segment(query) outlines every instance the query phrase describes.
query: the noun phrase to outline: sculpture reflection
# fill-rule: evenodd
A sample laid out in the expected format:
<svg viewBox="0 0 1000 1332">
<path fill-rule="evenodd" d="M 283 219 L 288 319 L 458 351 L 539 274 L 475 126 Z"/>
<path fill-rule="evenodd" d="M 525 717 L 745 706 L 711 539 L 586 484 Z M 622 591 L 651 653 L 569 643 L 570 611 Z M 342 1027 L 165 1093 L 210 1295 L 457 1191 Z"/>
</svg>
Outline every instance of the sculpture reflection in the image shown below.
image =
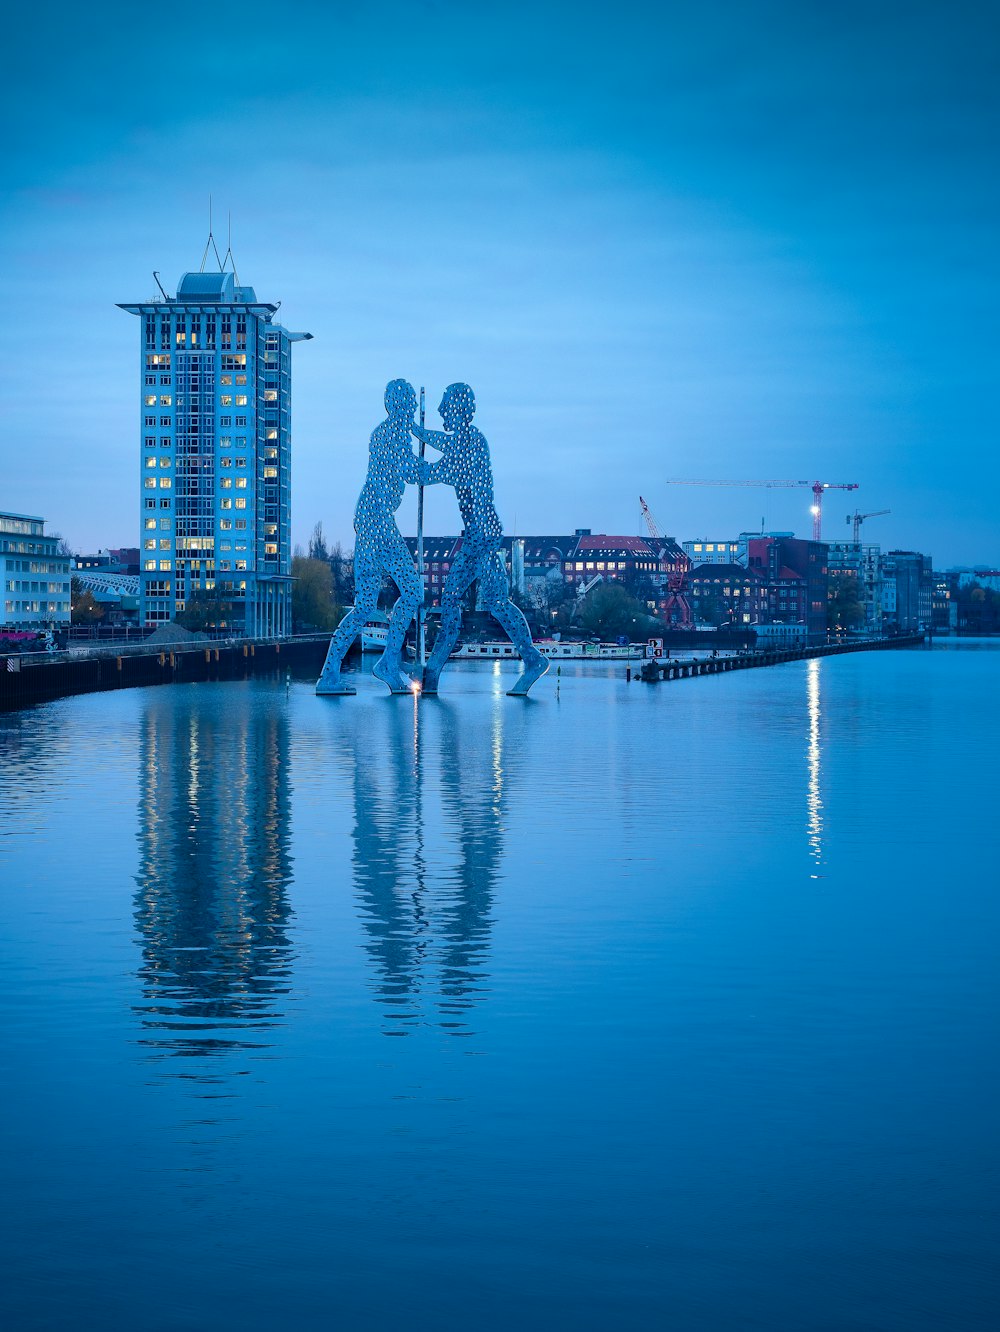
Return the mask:
<svg viewBox="0 0 1000 1332">
<path fill-rule="evenodd" d="M 414 701 L 413 708 L 344 719 L 344 736 L 354 796 L 353 865 L 356 893 L 374 975 L 374 992 L 386 1016 L 386 1034 L 400 1035 L 429 1022 L 461 1035 L 472 1035 L 471 1013 L 489 990 L 488 961 L 497 883 L 504 853 L 503 830 L 512 750 L 506 747 L 499 718 L 491 717 L 489 729 L 443 704 L 429 711 Z M 382 757 L 373 763 L 373 748 Z"/>
<path fill-rule="evenodd" d="M 139 862 L 134 913 L 144 959 L 139 970 L 144 1002 L 137 1007 L 144 1030 L 142 1043 L 158 1056 L 205 1056 L 238 1049 L 267 1048 L 266 1031 L 282 1019 L 278 1000 L 288 992 L 292 955 L 287 930 L 291 914 L 287 894 L 290 877 L 287 719 L 278 703 L 222 710 L 217 696 L 193 693 L 186 708 L 175 690 L 151 697 L 142 716 L 140 745 Z"/>
</svg>

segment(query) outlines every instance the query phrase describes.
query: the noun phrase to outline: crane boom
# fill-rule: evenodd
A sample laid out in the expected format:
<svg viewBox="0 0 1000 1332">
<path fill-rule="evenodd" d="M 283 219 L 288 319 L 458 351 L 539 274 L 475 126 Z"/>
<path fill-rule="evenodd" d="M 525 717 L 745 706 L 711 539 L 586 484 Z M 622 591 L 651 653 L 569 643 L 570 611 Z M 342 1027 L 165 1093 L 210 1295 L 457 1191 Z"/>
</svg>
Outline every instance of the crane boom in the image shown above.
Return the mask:
<svg viewBox="0 0 1000 1332">
<path fill-rule="evenodd" d="M 862 523 L 869 518 L 877 516 L 883 516 L 892 512 L 889 508 L 885 510 L 875 511 L 863 514 L 857 511 L 852 515 L 847 515 L 847 523 L 853 523 L 853 541 L 856 545 L 860 540 L 860 531 Z"/>
<path fill-rule="evenodd" d="M 822 520 L 822 502 L 823 492 L 827 489 L 855 490 L 859 488 L 858 483 L 836 483 L 783 479 L 761 480 L 707 480 L 671 479 L 666 484 L 703 485 L 733 487 L 757 486 L 775 488 L 810 487 L 813 492 L 814 500 L 812 508 L 813 524 L 813 540 L 821 542 Z"/>
</svg>

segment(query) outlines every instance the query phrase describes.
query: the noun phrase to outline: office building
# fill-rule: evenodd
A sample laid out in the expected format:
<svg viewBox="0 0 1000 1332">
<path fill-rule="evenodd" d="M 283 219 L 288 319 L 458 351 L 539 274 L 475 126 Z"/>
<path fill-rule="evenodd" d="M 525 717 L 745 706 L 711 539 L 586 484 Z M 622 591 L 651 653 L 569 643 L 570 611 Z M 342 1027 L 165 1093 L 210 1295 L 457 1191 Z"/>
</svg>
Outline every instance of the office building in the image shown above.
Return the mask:
<svg viewBox="0 0 1000 1332">
<path fill-rule="evenodd" d="M 239 285 L 234 271 L 184 273 L 174 296 L 119 306 L 140 319 L 140 502 L 140 622 L 150 628 L 172 620 L 194 597 L 212 603 L 218 628 L 251 636 L 285 635 L 291 628 L 290 458 L 291 414 L 291 344 L 313 335 L 290 332 L 274 321 L 279 304 L 258 301 L 253 288 Z"/>
<path fill-rule="evenodd" d="M 14 513 L 0 512 L 0 586 L 3 590 L 1 628 L 12 631 L 40 631 L 68 626 L 71 618 L 71 590 L 70 555 L 60 553 L 60 537 L 44 533 L 43 518 Z"/>
</svg>

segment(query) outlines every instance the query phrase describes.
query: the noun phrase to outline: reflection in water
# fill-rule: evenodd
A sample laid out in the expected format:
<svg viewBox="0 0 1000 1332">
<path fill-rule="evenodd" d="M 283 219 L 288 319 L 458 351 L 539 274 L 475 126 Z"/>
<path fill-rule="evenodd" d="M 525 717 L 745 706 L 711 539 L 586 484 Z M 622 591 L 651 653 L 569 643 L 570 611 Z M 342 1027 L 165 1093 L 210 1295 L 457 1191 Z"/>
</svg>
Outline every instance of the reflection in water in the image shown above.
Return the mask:
<svg viewBox="0 0 1000 1332">
<path fill-rule="evenodd" d="M 138 1009 L 146 1034 L 143 1043 L 160 1056 L 209 1055 L 229 1050 L 267 1047 L 261 1034 L 282 1018 L 275 1001 L 288 991 L 292 957 L 286 929 L 291 915 L 286 893 L 290 878 L 287 720 L 280 708 L 245 705 L 222 713 L 214 696 L 200 692 L 183 701 L 173 689 L 152 695 L 142 718 L 139 757 L 139 865 L 134 911 L 144 959 L 139 972 L 144 1002 Z"/>
<path fill-rule="evenodd" d="M 807 835 L 810 855 L 814 869 L 813 878 L 823 877 L 819 872 L 823 863 L 823 803 L 820 786 L 821 766 L 820 723 L 821 716 L 820 699 L 820 682 L 821 660 L 815 657 L 807 662 L 807 700 L 808 734 L 807 758 L 808 766 L 807 799 Z"/>
<path fill-rule="evenodd" d="M 502 831 L 511 760 L 505 753 L 500 699 L 493 700 L 489 718 L 460 716 L 446 700 L 406 703 L 391 699 L 387 713 L 376 713 L 365 727 L 345 717 L 343 731 L 354 798 L 353 863 L 356 890 L 375 975 L 375 991 L 388 1019 L 387 1034 L 400 1035 L 430 1019 L 456 1034 L 470 1035 L 469 1013 L 488 989 L 487 961 L 496 887 L 503 852 Z"/>
</svg>

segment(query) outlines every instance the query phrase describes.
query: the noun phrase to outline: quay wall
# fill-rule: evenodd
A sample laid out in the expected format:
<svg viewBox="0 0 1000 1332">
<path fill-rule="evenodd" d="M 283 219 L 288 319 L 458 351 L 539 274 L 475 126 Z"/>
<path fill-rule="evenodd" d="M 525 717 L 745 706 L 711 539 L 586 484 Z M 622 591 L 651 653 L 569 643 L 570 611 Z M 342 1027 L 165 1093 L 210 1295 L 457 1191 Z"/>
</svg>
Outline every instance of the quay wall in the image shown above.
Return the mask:
<svg viewBox="0 0 1000 1332">
<path fill-rule="evenodd" d="M 314 670 L 318 679 L 330 639 L 328 634 L 279 639 L 199 640 L 152 646 L 98 647 L 88 652 L 34 653 L 7 658 L 0 654 L 0 713 L 69 695 L 180 682 L 235 679 L 282 670 Z"/>
</svg>

